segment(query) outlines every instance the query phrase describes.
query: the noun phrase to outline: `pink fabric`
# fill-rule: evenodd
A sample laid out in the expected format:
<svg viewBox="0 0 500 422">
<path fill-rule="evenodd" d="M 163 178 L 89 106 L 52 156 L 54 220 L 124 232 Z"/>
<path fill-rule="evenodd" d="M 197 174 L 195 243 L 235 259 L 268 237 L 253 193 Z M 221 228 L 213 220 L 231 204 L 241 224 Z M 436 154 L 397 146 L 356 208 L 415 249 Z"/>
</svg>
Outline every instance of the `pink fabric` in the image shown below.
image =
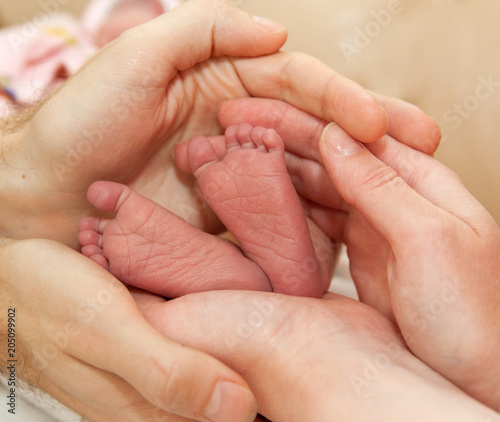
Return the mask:
<svg viewBox="0 0 500 422">
<path fill-rule="evenodd" d="M 115 6 L 123 0 L 94 0 L 89 5 L 83 15 L 82 20 L 65 13 L 60 13 L 49 15 L 41 15 L 32 22 L 6 28 L 0 30 L 0 117 L 14 113 L 19 110 L 19 106 L 32 104 L 41 100 L 67 78 L 78 70 L 98 49 L 96 42 L 97 34 L 104 24 Z M 183 0 L 161 0 L 164 12 L 178 5 Z"/>
<path fill-rule="evenodd" d="M 82 25 L 91 35 L 95 37 L 97 33 L 104 23 L 105 20 L 115 6 L 123 0 L 94 0 L 88 6 L 82 16 Z M 165 12 L 181 4 L 184 0 L 159 0 Z"/>
</svg>

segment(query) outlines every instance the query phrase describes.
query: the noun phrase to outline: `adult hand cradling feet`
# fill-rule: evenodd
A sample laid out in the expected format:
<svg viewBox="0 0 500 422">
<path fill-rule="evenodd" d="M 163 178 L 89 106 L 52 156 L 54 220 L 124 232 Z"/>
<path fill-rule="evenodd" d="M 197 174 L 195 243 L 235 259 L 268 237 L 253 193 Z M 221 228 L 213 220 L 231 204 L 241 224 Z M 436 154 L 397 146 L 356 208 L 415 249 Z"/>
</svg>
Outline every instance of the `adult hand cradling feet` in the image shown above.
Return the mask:
<svg viewBox="0 0 500 422">
<path fill-rule="evenodd" d="M 193 294 L 168 302 L 161 298 L 142 291 L 133 291 L 133 295 L 148 321 L 161 332 L 185 345 L 207 352 L 234 368 L 248 381 L 259 403 L 259 412 L 274 422 L 295 422 L 312 421 L 319 422 L 367 420 L 371 421 L 410 422 L 451 420 L 458 421 L 495 421 L 494 412 L 475 401 L 413 356 L 404 343 L 397 328 L 379 312 L 368 306 L 353 300 L 330 294 L 321 299 L 302 298 L 261 292 L 210 292 Z"/>
<path fill-rule="evenodd" d="M 395 320 L 413 353 L 474 397 L 496 409 L 500 407 L 500 357 L 498 350 L 500 343 L 500 229 L 494 220 L 466 189 L 454 173 L 439 162 L 388 137 L 364 148 L 337 125 L 331 125 L 323 133 L 320 148 L 323 161 L 337 189 L 349 205 L 349 217 L 343 237 L 351 260 L 351 271 L 362 300 Z M 323 225 L 327 231 L 337 229 Z"/>
</svg>

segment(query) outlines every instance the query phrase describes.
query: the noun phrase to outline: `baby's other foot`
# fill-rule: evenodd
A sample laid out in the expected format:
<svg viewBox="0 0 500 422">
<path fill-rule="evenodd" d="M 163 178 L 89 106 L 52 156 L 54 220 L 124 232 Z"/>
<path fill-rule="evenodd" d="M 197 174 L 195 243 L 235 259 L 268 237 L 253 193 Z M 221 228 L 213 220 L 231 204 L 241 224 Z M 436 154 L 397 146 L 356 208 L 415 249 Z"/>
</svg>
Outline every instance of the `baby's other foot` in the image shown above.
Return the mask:
<svg viewBox="0 0 500 422">
<path fill-rule="evenodd" d="M 109 219 L 90 217 L 83 218 L 79 224 L 79 239 L 82 246 L 82 253 L 110 271 L 115 277 L 128 284 L 164 296 L 172 298 L 195 292 L 219 289 L 271 290 L 269 282 L 265 274 L 255 263 L 244 257 L 234 245 L 227 241 L 201 231 L 164 208 L 123 185 L 111 182 L 96 182 L 88 189 L 88 199 L 97 209 L 116 214 L 115 218 Z"/>
<path fill-rule="evenodd" d="M 198 137 L 190 141 L 187 147 L 187 158 L 192 171 L 198 181 L 202 195 L 228 229 L 238 240 L 245 255 L 260 266 L 268 276 L 274 291 L 282 293 L 305 296 L 320 297 L 328 285 L 330 280 L 322 280 L 321 272 L 316 257 L 305 215 L 286 168 L 283 140 L 274 130 L 246 125 L 228 127 L 225 137 L 206 138 Z"/>
</svg>

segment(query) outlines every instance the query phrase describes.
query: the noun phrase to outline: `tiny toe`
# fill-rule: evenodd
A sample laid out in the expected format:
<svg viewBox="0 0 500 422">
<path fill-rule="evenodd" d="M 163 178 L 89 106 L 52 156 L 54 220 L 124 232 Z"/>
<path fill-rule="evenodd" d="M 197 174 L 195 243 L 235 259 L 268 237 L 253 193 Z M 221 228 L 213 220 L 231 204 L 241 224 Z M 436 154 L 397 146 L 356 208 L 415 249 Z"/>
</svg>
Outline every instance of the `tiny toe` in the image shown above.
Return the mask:
<svg viewBox="0 0 500 422">
<path fill-rule="evenodd" d="M 91 257 L 95 255 L 100 255 L 102 256 L 103 251 L 100 247 L 95 244 L 90 244 L 92 245 L 87 245 L 82 247 L 81 249 L 81 253 L 87 257 Z"/>
<path fill-rule="evenodd" d="M 227 155 L 227 151 L 226 140 L 224 135 L 219 135 L 221 136 L 215 136 L 209 137 L 207 138 L 210 143 L 212 146 L 219 159 L 221 160 Z"/>
<path fill-rule="evenodd" d="M 186 173 L 191 173 L 191 170 L 187 156 L 187 150 L 188 142 L 184 142 L 179 144 L 178 143 L 175 147 L 174 152 L 174 157 L 177 167 L 181 170 Z"/>
<path fill-rule="evenodd" d="M 263 137 L 264 133 L 265 135 L 266 129 L 262 127 L 257 126 L 259 127 L 254 127 L 251 134 L 253 143 L 254 143 L 257 148 L 264 148 L 266 147 L 264 144 Z"/>
<path fill-rule="evenodd" d="M 85 217 L 80 220 L 78 224 L 78 230 L 81 232 L 88 231 L 86 230 L 94 231 L 100 234 L 102 234 L 106 226 L 110 220 L 106 218 L 94 217 Z"/>
<path fill-rule="evenodd" d="M 109 266 L 109 263 L 107 259 L 102 255 L 98 254 L 95 254 L 89 257 L 92 261 L 93 261 L 99 265 L 103 268 L 107 270 L 108 270 Z"/>
<path fill-rule="evenodd" d="M 90 245 L 82 247 L 81 252 L 82 254 L 90 259 L 95 262 L 102 267 L 107 270 L 109 266 L 109 263 L 107 259 L 103 256 L 103 252 L 102 248 L 101 248 L 96 245 Z"/>
<path fill-rule="evenodd" d="M 239 141 L 237 137 L 238 125 L 232 125 L 227 128 L 225 132 L 225 136 L 227 148 L 235 147 L 239 147 L 241 146 Z"/>
<path fill-rule="evenodd" d="M 97 208 L 104 211 L 112 213 L 116 213 L 120 207 L 133 192 L 129 187 L 118 183 L 110 182 L 95 182 L 88 188 L 87 197 L 89 202 Z"/>
<path fill-rule="evenodd" d="M 78 229 L 79 231 L 90 230 L 97 230 L 96 219 L 95 217 L 84 217 L 79 220 L 78 225 Z"/>
<path fill-rule="evenodd" d="M 177 166 L 183 171 L 189 174 L 193 173 L 188 153 L 189 146 L 191 141 L 190 141 L 179 144 L 175 148 L 174 155 Z M 220 160 L 224 158 L 227 153 L 226 141 L 225 136 L 219 135 L 221 136 L 214 136 L 206 138 L 212 146 L 216 154 Z"/>
<path fill-rule="evenodd" d="M 252 139 L 252 132 L 254 128 L 252 125 L 248 124 L 242 124 L 237 127 L 236 136 L 241 146 L 247 148 L 253 148 L 255 147 L 254 143 Z"/>
<path fill-rule="evenodd" d="M 266 129 L 263 134 L 262 137 L 263 142 L 265 146 L 266 146 L 268 150 L 276 150 L 276 149 L 285 151 L 284 150 L 284 144 L 282 138 L 278 135 L 276 131 L 272 129 Z"/>
<path fill-rule="evenodd" d="M 83 230 L 79 232 L 79 241 L 82 246 L 96 245 L 102 248 L 102 235 L 101 235 L 94 230 Z"/>
<path fill-rule="evenodd" d="M 199 136 L 192 139 L 189 143 L 187 149 L 188 160 L 190 165 L 191 171 L 194 173 L 201 169 L 201 168 L 207 164 L 219 161 L 219 157 L 217 153 L 207 137 Z"/>
</svg>

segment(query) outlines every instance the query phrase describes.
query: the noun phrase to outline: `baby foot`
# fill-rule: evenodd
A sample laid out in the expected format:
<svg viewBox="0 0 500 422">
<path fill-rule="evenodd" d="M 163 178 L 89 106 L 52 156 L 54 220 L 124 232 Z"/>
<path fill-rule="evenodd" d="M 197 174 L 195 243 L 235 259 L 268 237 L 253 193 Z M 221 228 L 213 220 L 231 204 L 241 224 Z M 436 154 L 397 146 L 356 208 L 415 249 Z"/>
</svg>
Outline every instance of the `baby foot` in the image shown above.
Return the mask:
<svg viewBox="0 0 500 422">
<path fill-rule="evenodd" d="M 82 246 L 82 253 L 110 271 L 115 277 L 128 284 L 164 296 L 172 298 L 195 292 L 220 289 L 271 290 L 269 282 L 262 270 L 253 262 L 243 256 L 237 248 L 229 242 L 201 231 L 157 204 L 123 185 L 111 182 L 96 182 L 88 189 L 88 199 L 97 209 L 116 214 L 115 218 L 109 219 L 90 217 L 83 218 L 79 223 L 79 239 Z"/>
<path fill-rule="evenodd" d="M 225 137 L 212 138 L 198 137 L 190 141 L 187 147 L 187 157 L 192 171 L 198 182 L 202 195 L 227 228 L 238 240 L 245 255 L 261 267 L 268 276 L 274 291 L 289 294 L 318 297 L 324 293 L 326 283 L 322 278 L 305 216 L 299 199 L 290 179 L 285 163 L 284 144 L 279 135 L 273 130 L 246 125 L 228 127 Z"/>
</svg>

